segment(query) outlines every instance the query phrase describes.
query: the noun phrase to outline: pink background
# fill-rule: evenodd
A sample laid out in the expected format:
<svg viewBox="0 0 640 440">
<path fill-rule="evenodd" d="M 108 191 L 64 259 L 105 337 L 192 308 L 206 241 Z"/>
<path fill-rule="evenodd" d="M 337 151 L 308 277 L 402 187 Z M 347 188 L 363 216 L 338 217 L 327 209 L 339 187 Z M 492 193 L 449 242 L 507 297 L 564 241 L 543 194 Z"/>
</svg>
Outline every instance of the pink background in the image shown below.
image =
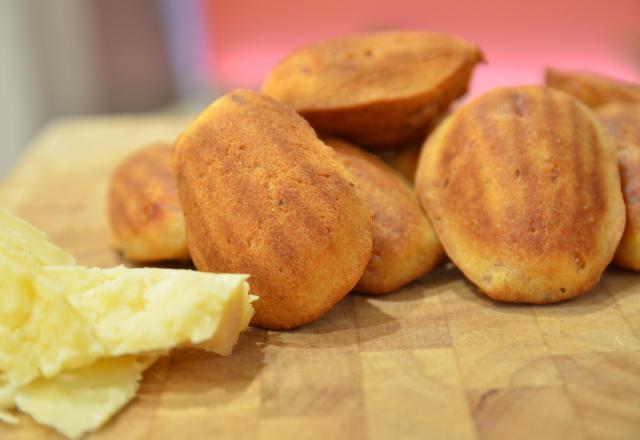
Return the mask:
<svg viewBox="0 0 640 440">
<path fill-rule="evenodd" d="M 544 66 L 590 70 L 638 82 L 640 67 L 640 0 L 606 0 L 525 1 L 503 0 L 483 1 L 465 0 L 392 0 L 378 1 L 351 0 L 339 2 L 288 0 L 259 1 L 251 0 L 202 0 L 207 42 L 203 55 L 208 70 L 222 90 L 238 87 L 258 87 L 274 64 L 294 48 L 322 39 L 355 31 L 396 28 L 412 28 L 432 30 L 454 34 L 479 44 L 486 54 L 488 64 L 477 69 L 470 97 L 497 85 L 541 82 Z"/>
</svg>

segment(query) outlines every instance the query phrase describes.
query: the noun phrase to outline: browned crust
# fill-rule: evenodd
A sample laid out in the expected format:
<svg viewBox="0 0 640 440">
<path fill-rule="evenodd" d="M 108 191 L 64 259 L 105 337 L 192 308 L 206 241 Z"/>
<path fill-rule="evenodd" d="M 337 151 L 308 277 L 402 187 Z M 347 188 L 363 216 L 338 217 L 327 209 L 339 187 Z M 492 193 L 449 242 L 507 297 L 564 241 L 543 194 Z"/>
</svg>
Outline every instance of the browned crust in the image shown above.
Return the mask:
<svg viewBox="0 0 640 440">
<path fill-rule="evenodd" d="M 333 134 L 372 148 L 395 147 L 424 138 L 432 122 L 446 111 L 451 102 L 465 93 L 475 65 L 484 59 L 478 47 L 461 39 L 441 34 L 417 31 L 397 31 L 360 34 L 356 34 L 323 42 L 297 50 L 279 64 L 265 81 L 263 91 L 281 101 L 293 106 L 319 131 Z"/>
<path fill-rule="evenodd" d="M 567 93 L 544 87 L 530 86 L 495 89 L 466 105 L 441 125 L 426 142 L 419 163 L 416 181 L 417 192 L 448 255 L 463 272 L 488 295 L 496 299 L 514 302 L 545 303 L 560 301 L 581 294 L 593 287 L 612 258 L 623 231 L 625 220 L 615 146 L 593 113 Z"/>
<path fill-rule="evenodd" d="M 618 155 L 623 193 L 626 207 L 626 215 L 627 219 L 624 234 L 614 257 L 614 263 L 619 266 L 634 270 L 640 271 L 640 103 L 612 103 L 598 108 L 597 114 L 607 128 L 617 144 L 619 151 Z"/>
<path fill-rule="evenodd" d="M 640 87 L 639 85 L 598 74 L 589 72 L 573 71 L 564 71 L 552 68 L 548 68 L 545 73 L 545 81 L 546 85 L 566 92 L 574 96 L 590 107 L 595 108 L 608 103 L 617 102 L 631 102 L 640 103 Z"/>
<path fill-rule="evenodd" d="M 313 321 L 326 312 L 356 285 L 371 258 L 372 238 L 372 219 L 367 203 L 332 150 L 319 140 L 310 126 L 292 109 L 264 95 L 240 90 L 221 97 L 205 110 L 177 141 L 174 157 L 178 180 L 178 190 L 187 222 L 189 248 L 197 268 L 204 271 L 249 273 L 252 291 L 261 298 L 253 304 L 256 311 L 252 322 L 256 326 L 278 329 L 291 328 Z"/>
<path fill-rule="evenodd" d="M 121 250 L 126 258 L 133 261 L 185 260 L 190 258 L 187 248 L 184 216 L 180 207 L 171 165 L 172 144 L 158 142 L 142 148 L 126 158 L 111 174 L 108 192 L 108 215 L 114 239 L 114 245 Z"/>
<path fill-rule="evenodd" d="M 401 175 L 377 157 L 353 145 L 335 138 L 325 138 L 324 142 L 336 150 L 340 159 L 350 172 L 366 197 L 373 215 L 373 251 L 372 258 L 356 287 L 358 291 L 375 294 L 387 293 L 397 289 L 423 275 L 433 268 L 442 258 L 443 250 L 428 219 L 424 213 L 413 189 Z"/>
</svg>

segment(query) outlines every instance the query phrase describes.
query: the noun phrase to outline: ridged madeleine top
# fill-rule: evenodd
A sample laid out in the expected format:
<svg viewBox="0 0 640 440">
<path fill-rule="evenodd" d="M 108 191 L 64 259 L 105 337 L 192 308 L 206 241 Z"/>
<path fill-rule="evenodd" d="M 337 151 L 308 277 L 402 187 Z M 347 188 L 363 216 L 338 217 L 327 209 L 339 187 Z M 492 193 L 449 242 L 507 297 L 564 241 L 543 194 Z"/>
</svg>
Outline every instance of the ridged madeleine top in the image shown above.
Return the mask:
<svg viewBox="0 0 640 440">
<path fill-rule="evenodd" d="M 495 89 L 466 105 L 444 122 L 428 140 L 422 153 L 417 174 L 417 190 L 448 255 L 471 280 L 492 297 L 510 301 L 539 303 L 558 301 L 578 294 L 593 287 L 610 261 L 622 234 L 625 222 L 625 213 L 620 186 L 615 145 L 591 111 L 570 95 L 547 87 L 530 86 Z"/>
<path fill-rule="evenodd" d="M 334 151 L 319 140 L 311 127 L 292 109 L 268 97 L 254 92 L 241 90 L 225 95 L 208 107 L 177 141 L 174 155 L 179 193 L 186 220 L 189 249 L 196 267 L 201 270 L 217 272 L 249 273 L 252 292 L 260 297 L 255 303 L 254 325 L 272 328 L 290 328 L 310 322 L 328 310 L 357 284 L 371 256 L 372 242 L 372 218 L 366 200 L 343 165 L 338 160 Z"/>
<path fill-rule="evenodd" d="M 483 56 L 478 47 L 462 39 L 446 35 L 421 31 L 396 31 L 356 34 L 325 41 L 297 50 L 277 65 L 264 84 L 263 91 L 301 111 L 357 106 L 373 102 L 407 98 L 431 92 L 446 93 L 439 90 L 450 78 L 463 71 L 468 75 L 473 66 L 482 60 Z"/>
</svg>

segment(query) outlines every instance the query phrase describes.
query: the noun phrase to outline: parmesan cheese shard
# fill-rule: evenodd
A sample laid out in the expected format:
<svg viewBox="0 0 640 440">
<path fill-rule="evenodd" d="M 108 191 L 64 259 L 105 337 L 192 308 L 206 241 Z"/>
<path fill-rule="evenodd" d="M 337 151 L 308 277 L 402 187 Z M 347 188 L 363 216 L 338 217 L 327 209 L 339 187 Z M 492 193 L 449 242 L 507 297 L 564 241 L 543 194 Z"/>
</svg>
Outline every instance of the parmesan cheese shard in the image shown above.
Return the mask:
<svg viewBox="0 0 640 440">
<path fill-rule="evenodd" d="M 51 426 L 69 438 L 75 439 L 103 425 L 135 396 L 142 378 L 142 372 L 155 361 L 156 357 L 140 358 L 133 356 L 102 359 L 90 366 L 75 370 L 63 372 L 54 378 L 40 378 L 21 389 L 16 396 L 17 407 L 23 412 L 29 414 L 39 423 Z"/>
<path fill-rule="evenodd" d="M 44 271 L 63 284 L 66 297 L 71 304 L 85 319 L 93 324 L 98 338 L 104 345 L 111 356 L 141 353 L 163 354 L 176 347 L 201 345 L 208 350 L 223 355 L 229 355 L 241 331 L 247 327 L 253 312 L 246 275 L 204 273 L 189 270 L 148 268 L 144 269 L 129 269 L 121 266 L 109 269 L 89 269 L 78 266 L 45 267 Z"/>
<path fill-rule="evenodd" d="M 11 411 L 16 407 L 42 424 L 51 426 L 70 438 L 77 438 L 100 427 L 135 396 L 143 373 L 158 357 L 177 347 L 197 347 L 223 355 L 230 354 L 240 332 L 246 329 L 253 314 L 251 303 L 256 297 L 249 294 L 248 275 L 216 274 L 174 269 L 129 269 L 122 267 L 99 269 L 72 265 L 73 257 L 51 243 L 42 232 L 20 219 L 0 209 L 0 421 L 14 424 L 20 421 Z"/>
<path fill-rule="evenodd" d="M 51 242 L 44 233 L 24 220 L 0 208 L 0 242 L 12 251 L 22 255 L 40 266 L 49 265 L 71 265 L 75 263 L 74 257 Z"/>
<path fill-rule="evenodd" d="M 63 370 L 81 367 L 92 364 L 95 360 L 107 354 L 103 346 L 95 335 L 94 328 L 76 309 L 72 307 L 63 295 L 63 285 L 28 258 L 9 250 L 4 244 L 0 242 L 0 409 L 12 406 L 12 397 L 16 389 L 32 381 L 38 377 L 51 377 Z"/>
</svg>

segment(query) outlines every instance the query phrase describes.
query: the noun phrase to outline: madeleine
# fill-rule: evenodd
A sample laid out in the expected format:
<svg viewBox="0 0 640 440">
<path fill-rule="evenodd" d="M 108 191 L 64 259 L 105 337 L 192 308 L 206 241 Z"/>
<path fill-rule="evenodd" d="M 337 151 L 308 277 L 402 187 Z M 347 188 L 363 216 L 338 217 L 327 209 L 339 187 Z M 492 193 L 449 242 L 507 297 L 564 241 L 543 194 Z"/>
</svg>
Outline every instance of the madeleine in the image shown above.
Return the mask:
<svg viewBox="0 0 640 440">
<path fill-rule="evenodd" d="M 483 55 L 477 46 L 459 38 L 441 34 L 419 31 L 395 31 L 356 34 L 321 42 L 295 51 L 276 66 L 264 83 L 263 92 L 295 108 L 319 132 L 340 136 L 357 144 L 373 148 L 397 147 L 415 141 L 422 141 L 432 123 L 448 109 L 450 103 L 466 92 L 474 66 L 483 60 Z"/>
<path fill-rule="evenodd" d="M 107 200 L 108 216 L 115 245 L 129 261 L 189 260 L 189 255 L 187 247 L 185 222 L 179 201 L 171 163 L 172 145 L 159 142 L 145 147 L 127 157 L 113 172 L 110 179 Z"/>
<path fill-rule="evenodd" d="M 467 277 L 491 298 L 510 302 L 549 303 L 574 297 L 594 287 L 614 255 L 625 226 L 625 212 L 617 163 L 617 150 L 606 130 L 589 109 L 573 97 L 563 92 L 540 86 L 497 88 L 464 106 L 437 128 L 425 144 L 418 167 L 416 180 L 417 192 L 448 255 Z"/>
<path fill-rule="evenodd" d="M 609 103 L 618 102 L 631 102 L 640 103 L 640 85 L 635 84 L 595 73 L 578 71 L 565 71 L 549 68 L 545 71 L 545 81 L 546 85 L 566 92 L 574 96 L 590 107 L 595 108 Z"/>
<path fill-rule="evenodd" d="M 362 277 L 356 286 L 357 291 L 375 294 L 388 293 L 401 287 L 430 271 L 445 256 L 442 247 L 429 220 L 423 210 L 412 186 L 395 170 L 376 156 L 348 143 L 335 138 L 325 138 L 325 143 L 335 149 L 339 158 L 348 169 L 366 197 L 373 216 L 373 244 L 372 257 Z"/>
<path fill-rule="evenodd" d="M 255 303 L 254 325 L 276 329 L 291 328 L 313 321 L 326 312 L 357 284 L 372 256 L 372 217 L 366 200 L 332 149 L 320 141 L 308 123 L 291 108 L 268 97 L 254 92 L 239 90 L 221 97 L 206 109 L 178 139 L 174 153 L 178 190 L 186 221 L 189 251 L 198 270 L 214 272 L 247 273 L 252 292 L 260 297 Z"/>
</svg>

